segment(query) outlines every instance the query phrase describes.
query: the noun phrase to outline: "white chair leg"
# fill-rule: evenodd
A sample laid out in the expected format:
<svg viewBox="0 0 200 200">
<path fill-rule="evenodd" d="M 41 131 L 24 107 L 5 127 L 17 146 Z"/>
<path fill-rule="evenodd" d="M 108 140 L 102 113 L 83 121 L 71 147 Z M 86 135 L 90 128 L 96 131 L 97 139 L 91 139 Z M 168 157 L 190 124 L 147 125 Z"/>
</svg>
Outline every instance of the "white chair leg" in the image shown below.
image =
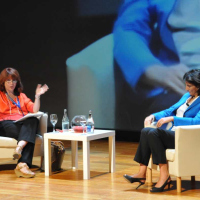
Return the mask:
<svg viewBox="0 0 200 200">
<path fill-rule="evenodd" d="M 177 193 L 181 193 L 181 177 L 177 177 Z"/>
</svg>

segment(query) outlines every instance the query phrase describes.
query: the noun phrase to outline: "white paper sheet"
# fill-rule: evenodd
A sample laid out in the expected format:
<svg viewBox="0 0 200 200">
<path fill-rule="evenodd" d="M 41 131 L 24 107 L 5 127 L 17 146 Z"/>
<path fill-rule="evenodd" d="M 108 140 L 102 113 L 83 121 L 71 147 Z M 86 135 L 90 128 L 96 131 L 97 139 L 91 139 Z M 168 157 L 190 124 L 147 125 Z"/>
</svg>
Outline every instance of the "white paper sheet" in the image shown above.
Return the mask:
<svg viewBox="0 0 200 200">
<path fill-rule="evenodd" d="M 45 113 L 38 111 L 40 112 L 34 113 L 29 113 L 23 117 L 18 120 L 14 121 L 15 122 L 23 121 L 24 120 L 30 117 L 39 117 Z"/>
</svg>

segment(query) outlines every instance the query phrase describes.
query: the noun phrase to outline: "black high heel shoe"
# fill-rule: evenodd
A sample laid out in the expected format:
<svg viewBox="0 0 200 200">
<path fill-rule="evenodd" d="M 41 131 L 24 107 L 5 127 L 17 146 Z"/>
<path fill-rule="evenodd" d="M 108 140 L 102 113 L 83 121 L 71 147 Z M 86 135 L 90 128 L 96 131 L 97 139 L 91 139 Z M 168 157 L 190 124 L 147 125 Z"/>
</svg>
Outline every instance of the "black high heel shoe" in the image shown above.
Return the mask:
<svg viewBox="0 0 200 200">
<path fill-rule="evenodd" d="M 137 190 L 140 186 L 145 184 L 146 183 L 141 181 L 144 180 L 146 180 L 146 178 L 135 178 L 125 174 L 123 177 L 129 182 L 131 183 L 138 182 L 141 184 L 136 188 Z"/>
<path fill-rule="evenodd" d="M 149 191 L 152 192 L 163 192 L 166 185 L 168 185 L 168 190 L 169 190 L 171 182 L 171 180 L 170 175 L 165 182 L 161 187 L 157 188 L 158 187 L 154 187 Z M 169 180 L 170 180 L 170 181 L 169 182 Z"/>
</svg>

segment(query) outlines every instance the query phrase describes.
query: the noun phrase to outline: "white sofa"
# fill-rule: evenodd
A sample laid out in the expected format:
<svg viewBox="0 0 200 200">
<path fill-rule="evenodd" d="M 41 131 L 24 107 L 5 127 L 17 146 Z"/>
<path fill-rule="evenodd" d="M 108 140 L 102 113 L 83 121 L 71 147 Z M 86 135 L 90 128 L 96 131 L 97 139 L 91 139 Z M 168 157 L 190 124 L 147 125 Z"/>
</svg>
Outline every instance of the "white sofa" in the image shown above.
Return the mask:
<svg viewBox="0 0 200 200">
<path fill-rule="evenodd" d="M 48 116 L 47 114 L 43 114 L 40 118 L 39 126 L 38 131 L 38 135 L 37 133 L 36 139 L 34 153 L 34 157 L 39 156 L 43 157 L 44 155 L 43 140 L 43 136 L 47 131 L 47 122 Z M 17 144 L 17 140 L 13 139 L 14 138 L 4 137 L 0 136 L 0 160 L 1 158 L 6 159 L 11 159 L 13 158 L 13 154 L 15 147 L 16 149 Z"/>
</svg>

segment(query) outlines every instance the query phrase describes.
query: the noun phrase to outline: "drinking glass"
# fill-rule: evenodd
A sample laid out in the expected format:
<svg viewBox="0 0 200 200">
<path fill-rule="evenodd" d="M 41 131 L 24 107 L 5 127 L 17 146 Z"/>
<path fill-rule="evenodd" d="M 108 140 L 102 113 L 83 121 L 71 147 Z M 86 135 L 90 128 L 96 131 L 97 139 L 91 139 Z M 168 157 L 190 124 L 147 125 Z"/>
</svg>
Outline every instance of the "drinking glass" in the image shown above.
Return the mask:
<svg viewBox="0 0 200 200">
<path fill-rule="evenodd" d="M 52 123 L 53 127 L 53 132 L 55 132 L 55 124 L 57 123 L 58 119 L 57 114 L 51 114 L 50 117 L 50 122 Z"/>
<path fill-rule="evenodd" d="M 86 122 L 86 116 L 82 115 L 80 117 L 80 124 L 83 128 L 83 133 L 84 133 Z M 85 132 L 86 132 L 86 131 L 85 130 Z"/>
</svg>

